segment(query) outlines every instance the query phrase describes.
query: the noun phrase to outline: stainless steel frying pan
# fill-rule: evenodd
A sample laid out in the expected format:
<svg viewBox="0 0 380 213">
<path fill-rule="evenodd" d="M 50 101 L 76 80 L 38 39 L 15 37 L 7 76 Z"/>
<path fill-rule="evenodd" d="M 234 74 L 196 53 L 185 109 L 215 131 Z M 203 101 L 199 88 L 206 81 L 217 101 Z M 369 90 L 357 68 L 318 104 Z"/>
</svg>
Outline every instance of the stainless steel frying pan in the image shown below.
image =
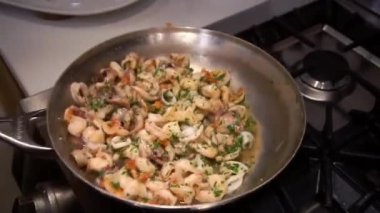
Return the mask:
<svg viewBox="0 0 380 213">
<path fill-rule="evenodd" d="M 126 204 L 147 208 L 162 209 L 207 209 L 225 204 L 253 192 L 271 180 L 285 168 L 295 154 L 299 147 L 305 130 L 305 112 L 303 100 L 294 81 L 285 68 L 273 58 L 259 48 L 235 37 L 219 32 L 202 29 L 169 27 L 149 29 L 126 34 L 104 42 L 86 52 L 69 66 L 56 83 L 49 102 L 47 113 L 48 131 L 52 146 L 60 161 L 78 178 L 105 196 L 113 197 L 121 200 Z M 71 144 L 62 117 L 65 108 L 73 102 L 70 96 L 69 87 L 72 81 L 87 81 L 103 67 L 106 67 L 111 60 L 121 60 L 129 51 L 134 51 L 144 56 L 149 57 L 167 54 L 174 52 L 190 54 L 192 66 L 227 69 L 231 71 L 234 86 L 244 86 L 247 92 L 246 99 L 260 126 L 259 138 L 255 144 L 258 148 L 259 152 L 255 166 L 250 170 L 242 186 L 238 191 L 218 202 L 213 203 L 178 206 L 163 206 L 139 203 L 131 200 L 123 200 L 98 187 L 90 176 L 78 168 L 70 156 Z M 20 141 L 20 135 L 10 135 L 0 131 L 0 138 L 17 147 L 31 151 L 42 151 L 52 149 L 48 147 L 42 147 L 29 140 Z M 19 118 L 18 122 L 23 122 Z"/>
</svg>

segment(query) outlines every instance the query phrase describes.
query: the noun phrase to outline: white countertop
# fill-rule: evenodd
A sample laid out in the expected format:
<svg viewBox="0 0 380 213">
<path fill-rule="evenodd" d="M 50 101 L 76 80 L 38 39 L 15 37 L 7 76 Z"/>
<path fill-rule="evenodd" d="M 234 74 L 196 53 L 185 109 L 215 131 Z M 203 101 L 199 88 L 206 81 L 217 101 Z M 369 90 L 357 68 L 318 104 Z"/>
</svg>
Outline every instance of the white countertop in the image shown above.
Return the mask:
<svg viewBox="0 0 380 213">
<path fill-rule="evenodd" d="M 75 17 L 63 20 L 55 21 L 44 20 L 37 17 L 35 13 L 18 9 L 0 4 L 0 51 L 16 79 L 27 96 L 51 88 L 59 76 L 71 62 L 75 60 L 79 55 L 93 46 L 112 37 L 132 31 L 157 26 L 164 26 L 168 21 L 177 26 L 205 27 L 231 33 L 236 33 L 258 23 L 266 20 L 278 14 L 289 10 L 297 5 L 304 4 L 311 0 L 206 0 L 142 0 L 129 7 L 107 14 L 85 17 Z"/>
</svg>

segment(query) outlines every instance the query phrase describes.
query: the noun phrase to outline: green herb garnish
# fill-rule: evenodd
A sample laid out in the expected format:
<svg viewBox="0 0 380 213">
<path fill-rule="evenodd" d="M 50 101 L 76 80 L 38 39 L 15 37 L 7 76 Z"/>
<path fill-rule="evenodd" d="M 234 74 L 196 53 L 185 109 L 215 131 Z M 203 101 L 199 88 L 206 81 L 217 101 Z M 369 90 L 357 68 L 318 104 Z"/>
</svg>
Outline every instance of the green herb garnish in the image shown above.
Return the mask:
<svg viewBox="0 0 380 213">
<path fill-rule="evenodd" d="M 221 196 L 221 195 L 223 192 L 223 190 L 219 189 L 216 187 L 213 188 L 213 193 L 215 197 L 217 197 Z"/>
<path fill-rule="evenodd" d="M 171 134 L 171 142 L 176 143 L 180 142 L 179 141 L 179 139 L 178 135 L 174 134 Z"/>
<path fill-rule="evenodd" d="M 106 104 L 104 100 L 105 99 L 97 98 L 92 98 L 91 100 L 90 98 L 89 107 L 92 109 L 96 111 L 104 107 Z"/>
<path fill-rule="evenodd" d="M 238 173 L 239 169 L 239 165 L 235 163 L 236 164 L 231 164 L 227 163 L 226 166 L 228 169 L 232 171 L 234 175 Z"/>
<path fill-rule="evenodd" d="M 172 93 L 171 95 L 169 91 L 167 91 L 163 93 L 163 98 L 164 96 L 165 100 L 170 102 L 171 100 L 172 102 L 173 97 Z"/>
<path fill-rule="evenodd" d="M 117 189 L 121 188 L 120 185 L 120 183 L 118 182 L 111 182 L 111 186 L 115 189 Z"/>
<path fill-rule="evenodd" d="M 231 124 L 227 126 L 227 128 L 231 134 L 235 134 L 236 133 L 235 129 L 236 131 L 235 126 L 234 124 Z"/>
<path fill-rule="evenodd" d="M 227 146 L 225 150 L 226 150 L 227 153 L 233 153 L 237 151 L 242 148 L 243 139 L 240 135 L 238 138 L 237 136 L 235 143 L 231 146 Z"/>
<path fill-rule="evenodd" d="M 179 95 L 179 99 L 183 99 L 182 98 L 184 99 L 188 97 L 190 91 L 185 89 L 181 89 L 183 90 L 180 90 Z"/>
<path fill-rule="evenodd" d="M 215 79 L 220 81 L 224 79 L 225 75 L 225 73 L 222 74 L 216 77 L 217 78 Z"/>
<path fill-rule="evenodd" d="M 251 117 L 250 117 L 246 120 L 245 125 L 245 129 L 252 131 L 254 130 L 256 125 L 256 121 Z"/>
<path fill-rule="evenodd" d="M 170 187 L 175 188 L 179 188 L 179 185 L 177 184 L 171 184 Z"/>
</svg>

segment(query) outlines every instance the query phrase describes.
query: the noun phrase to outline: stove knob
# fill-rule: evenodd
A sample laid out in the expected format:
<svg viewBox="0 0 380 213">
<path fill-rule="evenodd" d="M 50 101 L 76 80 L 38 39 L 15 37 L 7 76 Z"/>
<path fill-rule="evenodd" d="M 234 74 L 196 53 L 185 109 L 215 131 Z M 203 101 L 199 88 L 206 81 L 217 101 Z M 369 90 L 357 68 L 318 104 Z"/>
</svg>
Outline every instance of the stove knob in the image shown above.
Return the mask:
<svg viewBox="0 0 380 213">
<path fill-rule="evenodd" d="M 34 202 L 32 198 L 28 197 L 19 197 L 14 200 L 12 211 L 14 213 L 36 213 L 35 208 Z"/>
<path fill-rule="evenodd" d="M 55 213 L 76 212 L 80 212 L 79 210 L 81 209 L 71 188 L 65 185 L 57 183 L 43 183 L 38 185 L 37 185 L 36 189 L 29 195 L 25 197 L 20 197 L 15 199 L 13 207 L 13 213 Z"/>
</svg>

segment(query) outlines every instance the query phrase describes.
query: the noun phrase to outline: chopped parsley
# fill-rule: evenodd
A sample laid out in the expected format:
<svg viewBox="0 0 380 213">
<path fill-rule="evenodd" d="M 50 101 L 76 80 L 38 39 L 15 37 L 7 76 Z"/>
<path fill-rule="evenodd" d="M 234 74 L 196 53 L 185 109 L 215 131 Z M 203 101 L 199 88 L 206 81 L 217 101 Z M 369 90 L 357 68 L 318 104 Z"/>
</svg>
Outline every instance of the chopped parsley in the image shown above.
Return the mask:
<svg viewBox="0 0 380 213">
<path fill-rule="evenodd" d="M 170 137 L 171 141 L 171 142 L 176 143 L 180 142 L 179 141 L 179 139 L 178 135 L 174 134 L 171 134 L 171 139 Z"/>
<path fill-rule="evenodd" d="M 166 101 L 171 102 L 173 99 L 173 94 L 169 91 L 167 91 L 163 93 L 163 97 L 164 97 Z"/>
<path fill-rule="evenodd" d="M 245 129 L 253 131 L 254 130 L 256 125 L 256 121 L 251 117 L 250 117 L 246 120 L 245 125 Z"/>
<path fill-rule="evenodd" d="M 120 185 L 120 183 L 118 182 L 111 182 L 111 186 L 115 189 L 117 189 L 121 188 Z"/>
<path fill-rule="evenodd" d="M 238 138 L 237 136 L 235 143 L 233 145 L 229 146 L 228 145 L 225 149 L 227 153 L 232 153 L 236 152 L 240 149 L 242 148 L 243 139 L 240 135 Z"/>
<path fill-rule="evenodd" d="M 179 188 L 179 185 L 177 184 L 171 184 L 170 187 L 175 188 Z"/>
<path fill-rule="evenodd" d="M 220 81 L 223 80 L 224 80 L 225 74 L 226 73 L 224 73 L 220 75 L 215 78 L 215 79 Z"/>
<path fill-rule="evenodd" d="M 99 171 L 97 175 L 99 177 L 103 177 L 105 173 L 105 171 Z"/>
<path fill-rule="evenodd" d="M 96 111 L 104 107 L 106 104 L 104 100 L 105 99 L 97 98 L 91 98 L 89 102 L 89 107 L 92 109 Z"/>
<path fill-rule="evenodd" d="M 157 68 L 153 74 L 154 77 L 160 77 L 163 71 L 161 68 Z"/>
<path fill-rule="evenodd" d="M 144 202 L 148 202 L 149 200 L 149 198 L 145 197 L 143 197 L 142 200 Z"/>
<path fill-rule="evenodd" d="M 231 163 L 233 164 L 226 163 L 226 167 L 233 172 L 234 175 L 238 173 L 239 171 L 239 165 L 236 163 Z"/>
<path fill-rule="evenodd" d="M 155 142 L 154 140 L 152 147 L 153 149 L 157 149 L 161 148 L 161 144 L 156 140 Z"/>
<path fill-rule="evenodd" d="M 184 89 L 182 89 L 181 91 L 180 89 L 179 96 L 178 98 L 181 99 L 185 99 L 189 96 L 189 92 L 191 91 Z"/>
<path fill-rule="evenodd" d="M 216 187 L 213 188 L 213 193 L 215 197 L 220 197 L 222 195 L 223 191 L 224 190 L 219 189 Z"/>
<path fill-rule="evenodd" d="M 230 134 L 234 134 L 237 132 L 235 131 L 236 129 L 234 124 L 231 124 L 227 126 L 228 131 L 229 129 Z"/>
</svg>

